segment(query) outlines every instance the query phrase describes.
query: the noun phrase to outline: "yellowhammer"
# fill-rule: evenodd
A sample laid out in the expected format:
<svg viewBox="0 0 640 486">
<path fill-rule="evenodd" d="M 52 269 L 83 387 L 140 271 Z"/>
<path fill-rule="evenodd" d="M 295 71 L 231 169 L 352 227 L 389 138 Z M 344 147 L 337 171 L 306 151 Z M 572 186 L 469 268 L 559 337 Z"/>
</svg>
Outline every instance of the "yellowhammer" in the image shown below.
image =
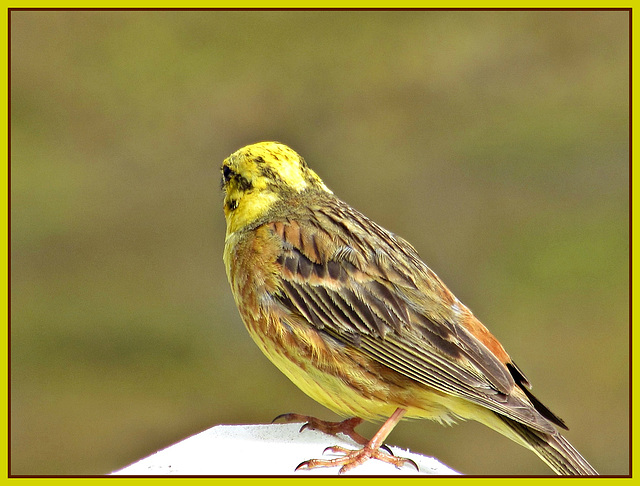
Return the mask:
<svg viewBox="0 0 640 486">
<path fill-rule="evenodd" d="M 224 211 L 227 225 L 224 260 L 234 299 L 249 333 L 266 356 L 306 394 L 340 415 L 354 418 L 333 425 L 309 417 L 309 426 L 331 432 L 344 431 L 364 447 L 358 450 L 332 449 L 343 454 L 335 459 L 311 459 L 298 467 L 341 466 L 341 473 L 373 457 L 400 466 L 410 461 L 385 452 L 382 443 L 401 418 L 427 418 L 450 424 L 461 419 L 475 419 L 535 452 L 557 475 L 593 475 L 598 474 L 557 430 L 567 426 L 529 392 L 529 382 L 498 341 L 450 291 L 407 241 L 389 232 L 335 196 L 294 150 L 277 142 L 264 142 L 243 147 L 223 162 Z M 387 420 L 369 442 L 352 429 L 363 420 Z M 284 418 L 294 420 L 301 416 L 287 414 Z"/>
</svg>

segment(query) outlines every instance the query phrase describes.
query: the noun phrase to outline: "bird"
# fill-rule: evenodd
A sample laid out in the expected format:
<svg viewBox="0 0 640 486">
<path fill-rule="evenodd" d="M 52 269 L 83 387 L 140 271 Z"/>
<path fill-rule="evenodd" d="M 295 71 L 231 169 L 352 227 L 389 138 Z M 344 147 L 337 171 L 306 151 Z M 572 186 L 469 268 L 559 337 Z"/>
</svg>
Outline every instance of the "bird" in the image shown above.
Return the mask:
<svg viewBox="0 0 640 486">
<path fill-rule="evenodd" d="M 296 469 L 339 466 L 341 474 L 374 458 L 400 467 L 417 464 L 408 459 L 394 456 L 383 442 L 402 418 L 429 419 L 448 425 L 464 420 L 476 420 L 534 452 L 558 475 L 595 475 L 599 474 L 559 432 L 568 426 L 533 395 L 529 381 L 501 344 L 422 260 L 413 246 L 338 198 L 298 153 L 283 143 L 267 141 L 244 146 L 224 159 L 221 169 L 226 229 L 223 260 L 235 303 L 249 334 L 268 359 L 308 396 L 346 419 L 341 422 L 328 422 L 296 414 L 283 414 L 284 420 L 294 421 L 302 417 L 308 427 L 332 433 L 343 432 L 353 438 L 361 448 L 330 447 L 338 457 L 303 461 Z M 353 429 L 363 421 L 385 422 L 369 441 Z"/>
</svg>

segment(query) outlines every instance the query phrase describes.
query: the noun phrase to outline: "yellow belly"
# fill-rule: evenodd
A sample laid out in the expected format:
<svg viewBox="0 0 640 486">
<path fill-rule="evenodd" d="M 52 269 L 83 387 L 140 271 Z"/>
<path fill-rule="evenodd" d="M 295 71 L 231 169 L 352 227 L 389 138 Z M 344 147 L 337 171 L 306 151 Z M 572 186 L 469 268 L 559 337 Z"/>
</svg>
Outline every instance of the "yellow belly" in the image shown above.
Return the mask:
<svg viewBox="0 0 640 486">
<path fill-rule="evenodd" d="M 271 362 L 308 396 L 341 416 L 356 417 L 371 421 L 385 420 L 399 407 L 406 409 L 405 418 L 426 418 L 452 424 L 459 417 L 452 413 L 460 399 L 436 391 L 399 374 L 370 359 L 356 348 L 344 347 L 336 348 L 324 341 L 314 328 L 287 330 L 280 326 L 260 329 L 260 333 L 248 326 L 252 338 Z"/>
</svg>

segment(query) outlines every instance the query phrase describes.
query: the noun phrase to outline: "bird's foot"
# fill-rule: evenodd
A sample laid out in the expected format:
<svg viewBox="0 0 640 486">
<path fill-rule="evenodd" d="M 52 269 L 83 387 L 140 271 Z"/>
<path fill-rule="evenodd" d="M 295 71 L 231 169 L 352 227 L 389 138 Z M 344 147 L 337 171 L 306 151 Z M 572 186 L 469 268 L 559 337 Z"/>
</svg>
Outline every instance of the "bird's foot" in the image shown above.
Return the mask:
<svg viewBox="0 0 640 486">
<path fill-rule="evenodd" d="M 296 467 L 296 470 L 305 469 L 310 469 L 320 467 L 328 467 L 341 466 L 338 474 L 342 474 L 362 464 L 370 459 L 375 459 L 392 464 L 399 469 L 406 464 L 410 464 L 419 470 L 418 466 L 412 459 L 397 457 L 390 453 L 381 451 L 379 447 L 369 443 L 362 448 L 357 450 L 352 450 L 337 446 L 329 447 L 325 449 L 323 453 L 330 452 L 343 454 L 343 456 L 332 459 L 312 459 L 303 462 Z"/>
<path fill-rule="evenodd" d="M 355 417 L 344 420 L 340 422 L 334 422 L 321 420 L 314 417 L 292 413 L 288 413 L 277 416 L 272 422 L 273 423 L 279 420 L 286 422 L 306 422 L 300 427 L 300 432 L 306 429 L 317 430 L 336 437 L 339 432 L 351 438 L 357 443 L 361 445 L 367 445 L 369 441 L 354 430 L 356 426 L 362 423 L 363 419 Z"/>
</svg>

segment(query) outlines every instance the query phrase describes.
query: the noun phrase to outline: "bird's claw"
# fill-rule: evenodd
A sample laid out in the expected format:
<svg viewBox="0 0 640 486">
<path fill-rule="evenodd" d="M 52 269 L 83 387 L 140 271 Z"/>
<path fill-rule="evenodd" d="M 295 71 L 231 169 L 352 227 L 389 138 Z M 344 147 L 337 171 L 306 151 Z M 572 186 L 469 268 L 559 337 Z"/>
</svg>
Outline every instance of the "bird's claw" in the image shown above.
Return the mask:
<svg viewBox="0 0 640 486">
<path fill-rule="evenodd" d="M 344 454 L 340 457 L 329 459 L 313 459 L 302 462 L 295 469 L 296 471 L 304 469 L 312 469 L 318 467 L 328 467 L 341 466 L 338 474 L 342 474 L 362 464 L 370 459 L 376 459 L 393 465 L 399 469 L 407 464 L 412 465 L 419 472 L 419 468 L 416 462 L 408 458 L 397 457 L 391 453 L 384 452 L 379 449 L 373 449 L 365 446 L 363 449 L 352 450 L 339 446 L 331 446 L 324 449 L 323 455 L 328 452 L 333 453 Z"/>
<path fill-rule="evenodd" d="M 355 431 L 356 426 L 363 422 L 362 419 L 355 417 L 344 420 L 340 422 L 334 422 L 321 420 L 314 417 L 293 413 L 286 413 L 280 415 L 273 419 L 272 423 L 281 420 L 287 422 L 306 422 L 300 427 L 299 433 L 306 429 L 315 430 L 334 436 L 341 433 L 349 437 L 358 444 L 365 446 L 369 441 Z"/>
</svg>

